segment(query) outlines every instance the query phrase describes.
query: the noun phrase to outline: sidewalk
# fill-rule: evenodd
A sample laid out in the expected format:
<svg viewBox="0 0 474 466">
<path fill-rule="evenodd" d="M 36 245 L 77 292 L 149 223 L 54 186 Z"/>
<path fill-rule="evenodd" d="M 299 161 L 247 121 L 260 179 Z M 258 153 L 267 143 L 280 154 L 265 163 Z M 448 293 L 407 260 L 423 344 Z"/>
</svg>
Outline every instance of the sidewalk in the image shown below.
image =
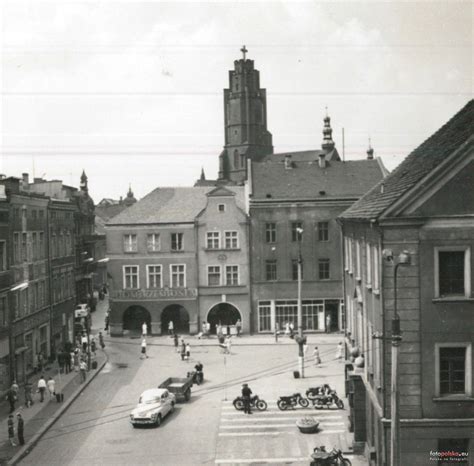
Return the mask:
<svg viewBox="0 0 474 466">
<path fill-rule="evenodd" d="M 106 363 L 108 358 L 107 353 L 99 348 L 96 353 L 96 359 L 98 366 L 96 370 L 89 370 L 85 384 L 80 382 L 80 373 L 72 371 L 68 374 L 59 374 L 59 368 L 57 362 L 47 365 L 48 369 L 43 371 L 46 380 L 51 376 L 56 382 L 56 392 L 64 394 L 64 401 L 59 403 L 54 399 L 49 400 L 49 393 L 46 393 L 44 402 L 40 402 L 39 394 L 36 393 L 37 382 L 41 374 L 37 374 L 29 378 L 33 385 L 33 396 L 34 404 L 28 408 L 24 404 L 24 392 L 21 386 L 19 392 L 19 398 L 14 412 L 15 430 L 15 442 L 18 446 L 11 446 L 8 439 L 7 422 L 10 409 L 8 402 L 4 399 L 0 400 L 0 465 L 14 464 L 27 454 L 30 450 L 65 411 L 101 370 Z M 99 301 L 97 311 L 93 313 L 93 322 L 91 336 L 97 336 L 99 329 L 103 330 L 103 317 L 108 306 L 108 300 Z M 16 413 L 21 413 L 24 420 L 24 429 L 25 445 L 19 446 L 16 434 L 17 418 Z"/>
</svg>

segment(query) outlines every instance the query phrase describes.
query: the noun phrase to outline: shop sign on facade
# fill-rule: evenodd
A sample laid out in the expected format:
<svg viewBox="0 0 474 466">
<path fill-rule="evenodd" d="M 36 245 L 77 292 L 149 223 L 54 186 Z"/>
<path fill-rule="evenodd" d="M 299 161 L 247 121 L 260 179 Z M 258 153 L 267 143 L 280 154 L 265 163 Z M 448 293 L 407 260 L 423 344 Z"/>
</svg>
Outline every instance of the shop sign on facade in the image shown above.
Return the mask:
<svg viewBox="0 0 474 466">
<path fill-rule="evenodd" d="M 118 290 L 110 292 L 110 298 L 117 300 L 128 300 L 132 299 L 145 300 L 164 300 L 187 299 L 193 299 L 197 298 L 198 294 L 197 288 L 158 288 L 160 289 L 144 290 Z"/>
</svg>

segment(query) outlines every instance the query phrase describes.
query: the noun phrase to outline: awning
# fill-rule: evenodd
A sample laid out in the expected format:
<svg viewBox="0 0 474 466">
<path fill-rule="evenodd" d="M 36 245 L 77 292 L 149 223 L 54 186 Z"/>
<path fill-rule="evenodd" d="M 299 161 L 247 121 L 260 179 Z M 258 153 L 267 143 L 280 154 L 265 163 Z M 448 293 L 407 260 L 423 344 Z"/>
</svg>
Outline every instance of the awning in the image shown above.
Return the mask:
<svg viewBox="0 0 474 466">
<path fill-rule="evenodd" d="M 4 358 L 4 357 L 9 355 L 9 341 L 8 337 L 4 338 L 6 339 L 0 340 L 0 358 Z"/>
<path fill-rule="evenodd" d="M 24 352 L 28 350 L 29 348 L 27 346 L 24 346 L 20 347 L 16 349 L 15 350 L 15 355 L 19 355 Z"/>
</svg>

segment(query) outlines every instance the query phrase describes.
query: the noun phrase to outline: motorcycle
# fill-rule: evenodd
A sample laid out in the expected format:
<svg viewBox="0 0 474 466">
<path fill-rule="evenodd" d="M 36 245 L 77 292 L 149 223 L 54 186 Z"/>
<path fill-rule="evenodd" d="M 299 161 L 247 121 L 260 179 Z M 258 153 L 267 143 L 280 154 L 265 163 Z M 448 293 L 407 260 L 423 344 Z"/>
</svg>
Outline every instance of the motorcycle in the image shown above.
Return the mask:
<svg viewBox="0 0 474 466">
<path fill-rule="evenodd" d="M 311 455 L 311 461 L 310 466 L 327 466 L 334 465 L 351 466 L 352 462 L 348 459 L 343 457 L 341 449 L 332 448 L 334 449 L 329 452 L 327 452 L 324 446 L 314 448 L 313 452 Z"/>
<path fill-rule="evenodd" d="M 258 410 L 263 411 L 267 409 L 267 404 L 264 400 L 260 399 L 258 395 L 255 395 L 250 398 L 250 407 L 253 408 L 257 408 Z M 241 411 L 245 410 L 244 409 L 244 404 L 243 397 L 239 396 L 234 399 L 233 404 L 236 410 Z"/>
<path fill-rule="evenodd" d="M 331 392 L 323 395 L 319 395 L 314 399 L 312 400 L 314 405 L 315 409 L 323 409 L 321 408 L 326 407 L 330 408 L 334 403 L 338 409 L 344 409 L 344 402 L 337 395 L 336 391 L 331 391 Z"/>
<path fill-rule="evenodd" d="M 290 396 L 280 396 L 278 402 L 277 400 L 277 405 L 280 410 L 285 410 L 291 408 L 295 408 L 299 404 L 301 407 L 306 408 L 309 406 L 309 401 L 306 397 L 305 399 L 300 393 L 296 393 Z"/>
<path fill-rule="evenodd" d="M 203 373 L 204 372 L 195 370 L 196 371 L 188 372 L 187 373 L 187 377 L 192 379 L 193 384 L 199 385 L 203 382 L 204 378 Z"/>
<path fill-rule="evenodd" d="M 306 391 L 306 395 L 309 400 L 313 400 L 315 399 L 319 396 L 327 394 L 333 391 L 329 385 L 328 384 L 324 384 L 316 387 L 312 387 L 310 388 Z"/>
</svg>

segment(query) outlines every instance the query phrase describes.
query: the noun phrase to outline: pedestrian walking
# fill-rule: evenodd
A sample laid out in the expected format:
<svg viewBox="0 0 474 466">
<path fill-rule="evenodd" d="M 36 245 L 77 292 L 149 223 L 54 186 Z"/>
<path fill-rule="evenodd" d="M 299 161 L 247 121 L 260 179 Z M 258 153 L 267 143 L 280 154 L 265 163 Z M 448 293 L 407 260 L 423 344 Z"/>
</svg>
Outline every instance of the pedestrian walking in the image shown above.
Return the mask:
<svg viewBox="0 0 474 466">
<path fill-rule="evenodd" d="M 285 332 L 284 330 L 285 336 L 289 336 L 291 332 L 290 331 L 290 323 L 287 321 L 285 324 Z"/>
<path fill-rule="evenodd" d="M 148 355 L 146 353 L 147 345 L 146 338 L 142 338 L 141 347 L 141 352 L 140 359 L 147 358 L 148 358 Z"/>
<path fill-rule="evenodd" d="M 191 349 L 190 348 L 190 344 L 188 343 L 186 343 L 185 350 L 185 360 L 188 361 L 190 357 L 190 353 Z"/>
<path fill-rule="evenodd" d="M 6 400 L 9 402 L 10 408 L 10 413 L 13 413 L 15 410 L 15 404 L 17 400 L 17 396 L 16 391 L 12 388 L 10 388 L 7 392 L 6 396 Z"/>
<path fill-rule="evenodd" d="M 41 372 L 43 371 L 44 363 L 44 357 L 42 351 L 39 351 L 37 355 L 37 357 L 38 371 Z"/>
<path fill-rule="evenodd" d="M 47 384 L 44 378 L 44 375 L 42 375 L 38 381 L 37 385 L 38 391 L 40 395 L 40 402 L 43 402 L 46 389 L 47 389 Z"/>
<path fill-rule="evenodd" d="M 223 336 L 223 331 L 221 323 L 219 321 L 219 323 L 216 328 L 216 333 L 218 337 L 219 338 Z"/>
<path fill-rule="evenodd" d="M 241 336 L 242 324 L 241 320 L 239 318 L 236 323 L 237 338 Z"/>
<path fill-rule="evenodd" d="M 143 322 L 142 327 L 142 336 L 145 337 L 147 336 L 147 328 L 148 330 L 147 323 L 145 322 Z"/>
<path fill-rule="evenodd" d="M 75 349 L 73 355 L 73 363 L 75 372 L 79 372 L 80 368 L 80 364 L 79 351 L 78 349 Z"/>
<path fill-rule="evenodd" d="M 332 322 L 331 315 L 327 313 L 325 321 L 326 325 L 326 333 L 330 333 L 331 332 L 331 328 Z"/>
<path fill-rule="evenodd" d="M 103 332 L 99 332 L 99 337 L 98 335 L 99 340 L 99 344 L 100 344 L 102 350 L 104 350 L 105 346 L 104 339 L 102 333 Z"/>
<path fill-rule="evenodd" d="M 231 341 L 231 337 L 228 335 L 225 340 L 224 345 L 224 353 L 226 354 L 230 354 L 231 350 L 231 346 L 232 342 Z"/>
<path fill-rule="evenodd" d="M 252 414 L 251 409 L 251 403 L 250 405 L 252 391 L 246 382 L 242 385 L 242 389 L 241 392 L 244 405 L 244 413 L 247 414 Z"/>
<path fill-rule="evenodd" d="M 109 329 L 110 318 L 109 315 L 109 311 L 108 311 L 105 317 L 104 326 L 104 331 L 106 331 L 106 333 Z"/>
<path fill-rule="evenodd" d="M 92 338 L 91 343 L 91 350 L 94 354 L 95 353 L 97 348 L 96 347 L 96 343 L 94 338 Z"/>
<path fill-rule="evenodd" d="M 275 324 L 275 328 L 274 332 L 275 342 L 278 343 L 279 333 L 280 335 L 280 329 L 279 324 L 277 321 Z"/>
<path fill-rule="evenodd" d="M 24 445 L 25 444 L 24 437 L 24 421 L 20 413 L 18 413 L 17 416 L 17 432 L 18 440 L 20 445 Z"/>
<path fill-rule="evenodd" d="M 85 331 L 81 337 L 81 343 L 83 352 L 87 352 L 88 342 L 88 338 Z"/>
<path fill-rule="evenodd" d="M 184 341 L 184 339 L 182 339 L 181 342 L 181 350 L 180 352 L 181 356 L 181 360 L 183 360 L 184 361 L 186 353 L 186 345 Z"/>
<path fill-rule="evenodd" d="M 343 346 L 342 342 L 339 342 L 339 343 L 336 350 L 336 359 L 340 362 L 342 361 L 343 353 Z"/>
<path fill-rule="evenodd" d="M 179 352 L 179 348 L 178 348 L 179 346 L 178 335 L 175 333 L 173 338 L 174 342 L 175 351 L 178 352 Z"/>
<path fill-rule="evenodd" d="M 27 380 L 24 387 L 25 403 L 26 407 L 28 408 L 34 404 L 32 395 L 32 391 L 33 387 L 30 381 Z"/>
<path fill-rule="evenodd" d="M 71 365 L 72 356 L 70 351 L 65 351 L 64 355 L 65 365 L 65 372 L 66 374 L 70 373 L 72 368 Z"/>
<path fill-rule="evenodd" d="M 321 360 L 318 347 L 316 345 L 313 352 L 314 361 L 316 366 L 319 366 L 321 364 Z"/>
<path fill-rule="evenodd" d="M 174 335 L 174 324 L 172 320 L 170 320 L 168 324 L 168 333 L 171 337 L 172 336 Z"/>
<path fill-rule="evenodd" d="M 8 429 L 8 435 L 10 443 L 12 446 L 16 446 L 14 439 L 14 419 L 12 414 L 10 414 L 8 418 L 8 423 L 7 421 Z"/>
<path fill-rule="evenodd" d="M 59 368 L 60 373 L 64 373 L 65 369 L 65 362 L 64 353 L 61 351 L 59 351 L 57 356 L 57 360 Z"/>
<path fill-rule="evenodd" d="M 53 399 L 55 395 L 55 380 L 51 377 L 49 377 L 47 383 L 47 387 L 50 395 L 50 399 Z"/>
<path fill-rule="evenodd" d="M 289 323 L 290 333 L 290 338 L 294 338 L 294 325 L 292 321 Z"/>
<path fill-rule="evenodd" d="M 81 383 L 84 383 L 86 380 L 87 363 L 83 360 L 81 360 L 79 365 L 79 369 L 81 378 Z"/>
<path fill-rule="evenodd" d="M 17 396 L 18 399 L 19 388 L 19 386 L 16 381 L 17 380 L 13 380 L 11 387 L 15 392 Z"/>
</svg>

